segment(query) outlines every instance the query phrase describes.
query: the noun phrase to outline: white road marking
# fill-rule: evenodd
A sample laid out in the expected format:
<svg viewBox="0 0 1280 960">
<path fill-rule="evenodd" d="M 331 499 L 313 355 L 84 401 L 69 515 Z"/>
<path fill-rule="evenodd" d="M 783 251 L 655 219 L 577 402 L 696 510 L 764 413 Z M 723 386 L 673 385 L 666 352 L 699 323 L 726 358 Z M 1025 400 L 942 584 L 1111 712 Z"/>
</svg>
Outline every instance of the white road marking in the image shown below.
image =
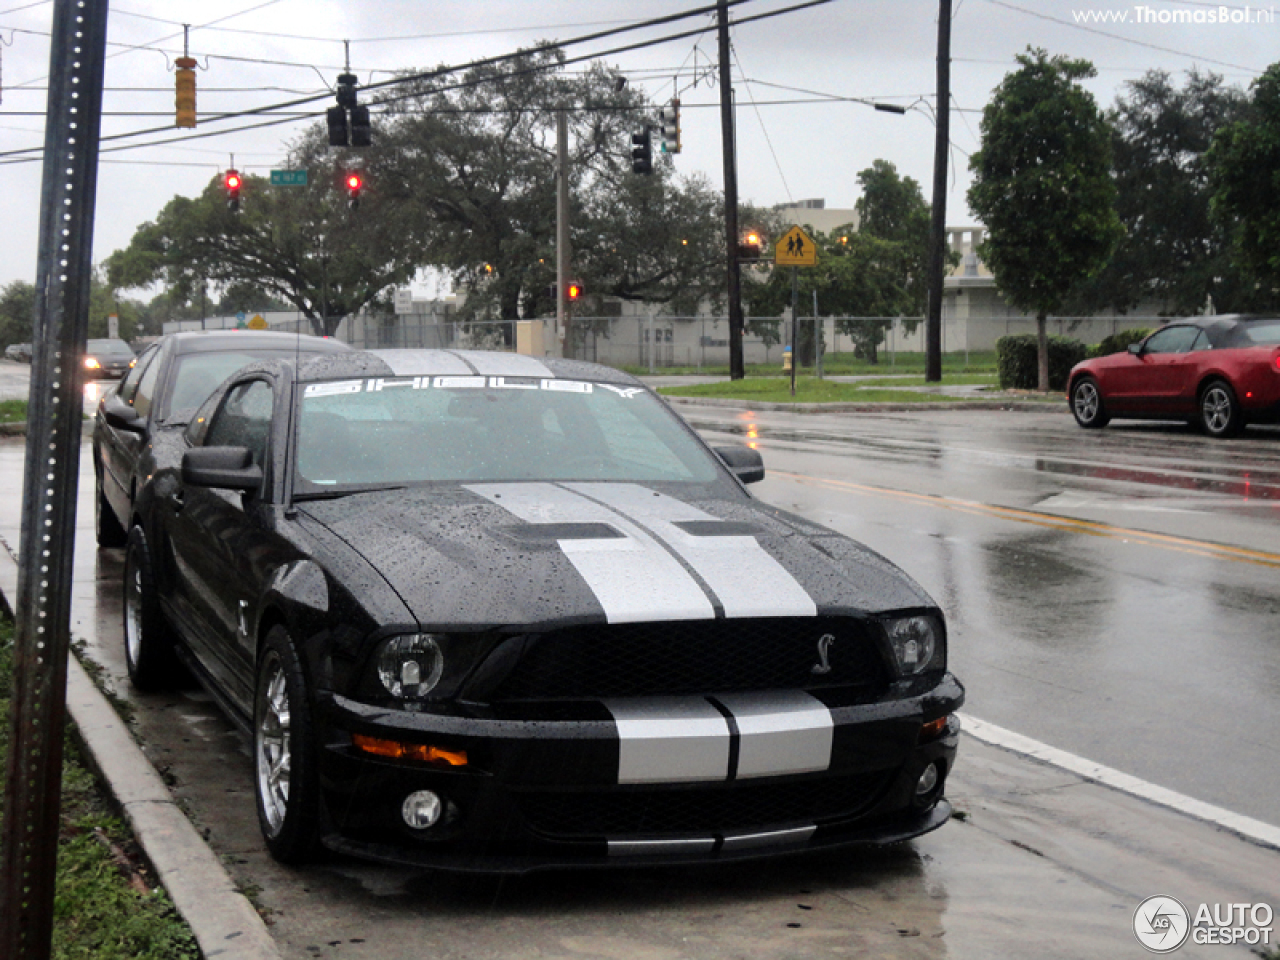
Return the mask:
<svg viewBox="0 0 1280 960">
<path fill-rule="evenodd" d="M 1169 808 L 1195 818 L 1216 824 L 1249 840 L 1280 849 L 1280 827 L 1275 826 L 1187 796 L 979 719 L 964 713 L 961 717 L 963 730 L 983 742 L 1035 758 L 1109 787 Z"/>
</svg>

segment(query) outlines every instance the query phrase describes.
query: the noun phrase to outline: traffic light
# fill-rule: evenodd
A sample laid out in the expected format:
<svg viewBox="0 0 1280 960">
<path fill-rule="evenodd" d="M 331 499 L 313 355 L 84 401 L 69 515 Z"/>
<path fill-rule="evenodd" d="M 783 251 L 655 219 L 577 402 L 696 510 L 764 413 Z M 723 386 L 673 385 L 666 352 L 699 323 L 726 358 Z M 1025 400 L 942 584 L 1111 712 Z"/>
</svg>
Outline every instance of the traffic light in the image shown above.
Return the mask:
<svg viewBox="0 0 1280 960">
<path fill-rule="evenodd" d="M 565 297 L 568 301 L 573 302 L 579 299 L 583 291 L 581 284 L 577 282 L 571 282 L 566 285 Z"/>
<path fill-rule="evenodd" d="M 181 128 L 193 128 L 197 127 L 196 112 L 196 79 L 194 69 L 198 63 L 194 58 L 180 57 L 175 59 L 175 103 L 176 113 L 175 126 Z"/>
<path fill-rule="evenodd" d="M 346 109 L 341 106 L 335 106 L 328 109 L 326 113 L 328 129 L 328 141 L 330 147 L 342 147 L 348 144 L 349 134 L 348 119 Z"/>
<path fill-rule="evenodd" d="M 634 173 L 647 175 L 653 173 L 651 131 L 649 127 L 645 126 L 641 133 L 632 134 L 632 168 Z"/>
<path fill-rule="evenodd" d="M 238 211 L 240 206 L 240 194 L 242 183 L 242 178 L 236 169 L 228 169 L 224 177 L 224 185 L 227 196 L 227 208 L 232 211 Z"/>
<path fill-rule="evenodd" d="M 354 171 L 346 173 L 344 180 L 349 199 L 349 205 L 350 209 L 354 210 L 358 207 L 363 184 L 363 179 L 361 173 Z"/>
<path fill-rule="evenodd" d="M 336 95 L 337 105 L 326 110 L 329 147 L 363 147 L 371 145 L 371 129 L 369 108 L 358 104 L 357 79 L 353 73 L 343 73 L 338 76 Z"/>
<path fill-rule="evenodd" d="M 662 138 L 661 151 L 668 154 L 677 154 L 681 152 L 680 108 L 680 98 L 674 98 L 659 111 L 660 134 Z"/>
<path fill-rule="evenodd" d="M 350 146 L 355 147 L 366 147 L 371 145 L 371 133 L 370 112 L 367 106 L 357 105 L 350 108 Z"/>
<path fill-rule="evenodd" d="M 755 262 L 761 260 L 764 243 L 759 231 L 749 230 L 743 236 L 738 246 L 738 260 L 745 262 Z"/>
</svg>

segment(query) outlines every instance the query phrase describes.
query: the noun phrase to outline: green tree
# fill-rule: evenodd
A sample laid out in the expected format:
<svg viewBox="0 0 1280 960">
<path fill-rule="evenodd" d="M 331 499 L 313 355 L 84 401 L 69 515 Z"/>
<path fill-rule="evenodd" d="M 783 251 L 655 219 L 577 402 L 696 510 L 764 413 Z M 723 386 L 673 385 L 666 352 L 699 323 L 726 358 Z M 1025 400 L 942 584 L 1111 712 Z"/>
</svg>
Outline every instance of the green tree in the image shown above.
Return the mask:
<svg viewBox="0 0 1280 960">
<path fill-rule="evenodd" d="M 34 285 L 21 280 L 16 280 L 0 289 L 0 347 L 6 347 L 14 343 L 31 343 L 33 336 L 36 291 Z"/>
<path fill-rule="evenodd" d="M 1109 129 L 1093 98 L 1078 82 L 1096 74 L 1090 62 L 1049 55 L 1043 50 L 1031 49 L 1017 58 L 1022 67 L 1006 76 L 985 108 L 981 124 L 981 148 L 969 160 L 974 180 L 967 194 L 970 207 L 988 229 L 979 253 L 993 272 L 1000 291 L 1013 306 L 1035 314 L 1037 318 L 1039 389 L 1049 391 L 1046 316 L 1059 310 L 1071 290 L 1103 268 L 1124 230 L 1115 211 L 1115 185 L 1111 177 L 1111 142 Z"/>
<path fill-rule="evenodd" d="M 1236 248 L 1255 278 L 1262 300 L 1275 304 L 1280 298 L 1280 63 L 1271 65 L 1252 85 L 1250 101 L 1245 117 L 1219 131 L 1209 151 L 1208 160 L 1213 214 L 1232 234 Z"/>
<path fill-rule="evenodd" d="M 343 316 L 356 313 L 393 285 L 409 282 L 422 262 L 428 225 L 409 216 L 411 188 L 398 151 L 386 148 L 329 153 L 326 133 L 317 126 L 303 135 L 290 151 L 288 165 L 309 170 L 307 187 L 273 187 L 263 177 L 244 175 L 239 212 L 229 210 L 221 175 L 212 179 L 198 198 L 174 197 L 153 222 L 139 226 L 127 248 L 112 253 L 106 261 L 110 283 L 115 288 L 145 287 L 160 280 L 177 303 L 199 303 L 201 291 L 211 284 L 225 291 L 241 290 L 249 283 L 264 295 L 290 303 L 311 321 L 314 332 L 331 336 Z M 358 209 L 350 209 L 343 174 L 359 165 L 367 182 Z"/>
<path fill-rule="evenodd" d="M 414 186 L 413 205 L 421 220 L 433 225 L 427 236 L 426 261 L 447 271 L 466 293 L 463 315 L 491 315 L 506 320 L 552 312 L 554 304 L 544 292 L 555 279 L 555 169 L 557 116 L 563 111 L 568 125 L 572 270 L 590 297 L 608 296 L 687 309 L 723 284 L 724 260 L 716 239 L 718 197 L 702 179 L 677 177 L 672 167 L 659 161 L 650 177 L 631 173 L 631 134 L 651 120 L 652 106 L 634 88 L 617 89 L 616 76 L 600 64 L 573 76 L 560 67 L 563 56 L 556 48 L 541 48 L 505 64 L 476 68 L 458 81 L 451 76 L 414 83 L 389 105 L 398 113 L 388 124 L 388 137 L 405 156 L 404 169 Z"/>
<path fill-rule="evenodd" d="M 1158 299 L 1165 314 L 1182 315 L 1200 312 L 1210 297 L 1219 310 L 1226 312 L 1249 309 L 1253 286 L 1231 250 L 1228 233 L 1210 217 L 1210 196 L 1206 155 L 1216 132 L 1241 116 L 1246 99 L 1242 89 L 1224 84 L 1222 77 L 1192 69 L 1179 88 L 1165 71 L 1151 71 L 1131 83 L 1107 115 L 1112 128 L 1117 213 L 1126 231 L 1105 269 L 1074 292 L 1065 308 L 1070 313 L 1091 313 L 1106 306 L 1125 313 L 1143 300 Z"/>
<path fill-rule="evenodd" d="M 854 206 L 859 216 L 858 232 L 900 245 L 907 271 L 904 286 L 908 331 L 913 330 L 925 311 L 927 291 L 930 208 L 924 199 L 919 183 L 909 177 L 900 177 L 894 164 L 878 158 L 871 167 L 860 172 L 857 177 L 863 193 Z M 947 257 L 955 262 L 956 253 L 948 251 Z"/>
</svg>

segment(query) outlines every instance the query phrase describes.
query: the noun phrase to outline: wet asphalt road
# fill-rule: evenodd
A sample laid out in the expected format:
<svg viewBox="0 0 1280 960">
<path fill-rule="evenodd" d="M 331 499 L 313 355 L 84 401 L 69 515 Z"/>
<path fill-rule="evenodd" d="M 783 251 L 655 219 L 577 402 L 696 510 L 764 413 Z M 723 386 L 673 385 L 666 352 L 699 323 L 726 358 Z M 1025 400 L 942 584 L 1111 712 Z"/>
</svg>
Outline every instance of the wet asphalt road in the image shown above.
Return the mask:
<svg viewBox="0 0 1280 960">
<path fill-rule="evenodd" d="M 953 667 L 968 686 L 970 714 L 1240 813 L 1279 823 L 1276 726 L 1280 713 L 1280 430 L 1215 444 L 1179 428 L 1137 425 L 1085 435 L 1062 409 L 1046 414 L 924 411 L 906 414 L 748 415 L 704 407 L 680 408 L 712 442 L 754 441 L 764 453 L 770 476 L 752 489 L 760 498 L 857 536 L 906 568 L 941 602 L 950 617 Z M 966 739 L 949 795 L 971 818 L 897 849 L 851 857 L 722 870 L 549 875 L 498 884 L 342 861 L 296 871 L 279 868 L 263 852 L 253 814 L 248 750 L 203 693 L 194 689 L 160 697 L 134 697 L 124 676 L 119 630 L 120 552 L 93 550 L 90 451 L 83 447 L 73 626 L 118 692 L 133 701 L 139 738 L 236 876 L 258 896 L 286 957 L 698 958 L 1144 956 L 1127 926 L 1138 899 L 1159 891 L 1198 900 L 1277 900 L 1277 856 L 1190 821 Z M 23 448 L 17 440 L 0 442 L 0 535 L 16 549 Z M 1180 955 L 1222 957 L 1246 952 L 1187 946 Z"/>
<path fill-rule="evenodd" d="M 917 578 L 949 614 L 951 666 L 968 688 L 967 713 L 1127 773 L 1267 822 L 1280 825 L 1280 636 L 1280 429 L 1256 429 L 1230 441 L 1212 441 L 1181 426 L 1125 423 L 1094 433 L 1078 429 L 1065 409 L 1045 414 L 935 410 L 926 414 L 756 415 L 688 405 L 678 408 L 712 442 L 748 439 L 760 448 L 770 473 L 753 490 L 761 499 L 841 531 L 877 549 Z"/>
</svg>

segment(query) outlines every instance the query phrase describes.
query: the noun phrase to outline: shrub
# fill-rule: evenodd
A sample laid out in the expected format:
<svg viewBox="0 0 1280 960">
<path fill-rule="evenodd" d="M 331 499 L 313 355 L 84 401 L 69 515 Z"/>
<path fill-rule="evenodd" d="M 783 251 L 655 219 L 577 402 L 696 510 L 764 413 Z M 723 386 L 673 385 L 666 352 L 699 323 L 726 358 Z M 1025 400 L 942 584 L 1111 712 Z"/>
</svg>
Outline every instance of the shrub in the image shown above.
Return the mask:
<svg viewBox="0 0 1280 960">
<path fill-rule="evenodd" d="M 1104 338 L 1096 345 L 1089 349 L 1089 358 L 1105 356 L 1126 351 L 1131 343 L 1141 342 L 1152 332 L 1150 328 L 1135 328 L 1125 330 Z"/>
<path fill-rule="evenodd" d="M 1033 335 L 1001 336 L 996 344 L 999 385 L 1001 389 L 1028 389 L 1033 390 L 1038 388 L 1038 362 L 1037 337 Z M 1086 358 L 1088 348 L 1081 342 L 1074 339 L 1056 336 L 1048 336 L 1049 390 L 1065 390 L 1067 378 L 1072 367 Z"/>
</svg>

